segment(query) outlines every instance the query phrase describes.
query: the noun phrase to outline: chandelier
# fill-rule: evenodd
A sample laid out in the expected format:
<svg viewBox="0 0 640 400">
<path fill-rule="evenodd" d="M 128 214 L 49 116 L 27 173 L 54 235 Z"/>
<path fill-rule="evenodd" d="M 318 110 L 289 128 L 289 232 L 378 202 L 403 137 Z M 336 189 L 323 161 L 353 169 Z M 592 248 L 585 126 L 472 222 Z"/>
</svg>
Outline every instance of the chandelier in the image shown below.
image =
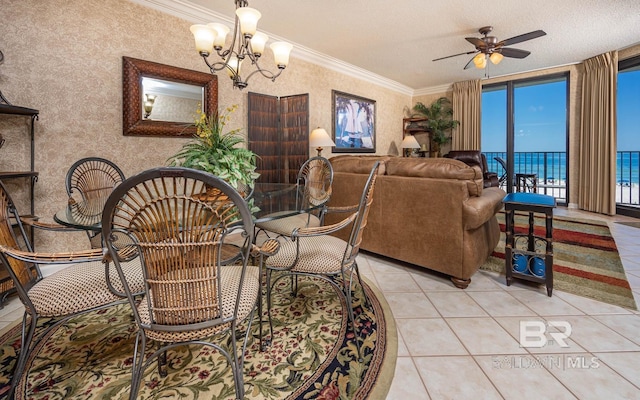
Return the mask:
<svg viewBox="0 0 640 400">
<path fill-rule="evenodd" d="M 194 36 L 197 50 L 212 73 L 225 69 L 232 80 L 235 88 L 243 89 L 247 86 L 247 82 L 254 74 L 259 73 L 266 78 L 274 81 L 288 65 L 290 52 L 293 46 L 286 42 L 275 42 L 270 45 L 278 72 L 274 73 L 259 66 L 259 60 L 264 51 L 265 46 L 269 38 L 266 34 L 256 31 L 258 21 L 262 16 L 258 10 L 248 7 L 248 0 L 235 0 L 236 10 L 235 24 L 232 41 L 227 49 L 223 50 L 230 29 L 226 25 L 219 23 L 200 24 L 192 25 L 190 29 Z M 256 69 L 243 79 L 241 69 L 243 63 L 248 59 Z M 208 57 L 215 51 L 222 61 L 210 62 Z"/>
</svg>

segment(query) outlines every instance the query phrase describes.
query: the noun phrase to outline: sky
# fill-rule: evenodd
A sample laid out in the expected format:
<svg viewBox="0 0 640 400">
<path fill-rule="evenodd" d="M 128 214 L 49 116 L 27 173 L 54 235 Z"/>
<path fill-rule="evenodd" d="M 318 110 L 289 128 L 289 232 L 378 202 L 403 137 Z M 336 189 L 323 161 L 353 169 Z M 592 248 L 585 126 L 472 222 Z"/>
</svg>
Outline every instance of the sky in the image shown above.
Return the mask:
<svg viewBox="0 0 640 400">
<path fill-rule="evenodd" d="M 546 83 L 531 85 L 518 85 L 514 88 L 515 124 L 515 152 L 535 152 L 566 151 L 567 116 L 566 89 L 566 80 L 556 80 Z M 640 70 L 624 72 L 618 73 L 618 121 L 617 126 L 618 134 L 617 143 L 619 151 L 640 151 L 640 139 L 637 132 L 640 125 Z M 506 152 L 506 87 L 501 90 L 484 92 L 482 96 L 482 142 L 481 147 L 484 152 Z"/>
</svg>

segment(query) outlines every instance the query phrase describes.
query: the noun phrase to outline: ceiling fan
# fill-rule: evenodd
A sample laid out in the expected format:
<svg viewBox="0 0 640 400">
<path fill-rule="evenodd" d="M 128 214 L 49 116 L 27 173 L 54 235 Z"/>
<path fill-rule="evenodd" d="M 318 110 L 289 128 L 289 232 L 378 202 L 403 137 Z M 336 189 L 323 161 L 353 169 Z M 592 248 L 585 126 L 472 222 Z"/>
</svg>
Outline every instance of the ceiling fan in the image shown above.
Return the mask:
<svg viewBox="0 0 640 400">
<path fill-rule="evenodd" d="M 483 35 L 483 38 L 469 37 L 464 38 L 469 42 L 475 46 L 475 50 L 438 58 L 432 61 L 436 61 L 452 57 L 478 53 L 465 65 L 464 69 L 467 69 L 473 65 L 481 69 L 486 67 L 487 58 L 494 64 L 498 64 L 504 57 L 517 58 L 521 59 L 527 57 L 530 53 L 529 51 L 505 47 L 518 43 L 530 40 L 546 35 L 543 30 L 537 30 L 500 41 L 494 36 L 488 36 L 493 30 L 493 26 L 486 26 L 479 29 L 479 33 Z"/>
</svg>

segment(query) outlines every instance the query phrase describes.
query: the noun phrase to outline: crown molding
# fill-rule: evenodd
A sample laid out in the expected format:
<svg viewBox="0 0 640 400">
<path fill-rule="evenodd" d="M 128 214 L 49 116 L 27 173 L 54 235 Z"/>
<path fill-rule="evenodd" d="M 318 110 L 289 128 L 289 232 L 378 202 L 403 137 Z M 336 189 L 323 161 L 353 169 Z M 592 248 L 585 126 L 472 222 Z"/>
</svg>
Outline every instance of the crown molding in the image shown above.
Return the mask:
<svg viewBox="0 0 640 400">
<path fill-rule="evenodd" d="M 265 32 L 271 39 L 288 41 L 294 45 L 294 49 L 290 56 L 358 79 L 410 96 L 415 95 L 413 89 L 407 86 L 324 54 L 313 50 L 284 38 L 279 37 L 268 32 Z M 200 23 L 219 22 L 233 27 L 235 20 L 221 14 L 194 4 L 184 0 L 128 0 L 134 3 L 195 23 Z"/>
<path fill-rule="evenodd" d="M 436 94 L 444 93 L 452 90 L 452 84 L 444 84 L 446 85 L 442 85 L 418 89 L 413 92 L 413 96 L 418 96 Z"/>
</svg>

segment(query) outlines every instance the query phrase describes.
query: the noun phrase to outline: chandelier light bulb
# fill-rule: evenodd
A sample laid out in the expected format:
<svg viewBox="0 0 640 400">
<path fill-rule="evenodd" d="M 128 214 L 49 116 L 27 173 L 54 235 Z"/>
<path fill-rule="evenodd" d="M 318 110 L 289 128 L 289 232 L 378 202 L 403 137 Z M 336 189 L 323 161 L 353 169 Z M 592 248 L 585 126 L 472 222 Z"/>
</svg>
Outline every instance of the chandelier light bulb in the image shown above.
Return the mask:
<svg viewBox="0 0 640 400">
<path fill-rule="evenodd" d="M 215 39 L 216 39 L 216 31 L 209 26 L 205 25 L 198 24 L 190 26 L 190 29 L 195 39 L 196 50 L 201 54 L 209 54 L 212 52 Z"/>
<path fill-rule="evenodd" d="M 233 79 L 237 76 L 240 75 L 240 72 L 242 61 L 238 59 L 235 55 L 229 57 L 227 65 L 227 72 L 230 78 Z"/>
<path fill-rule="evenodd" d="M 275 42 L 270 45 L 274 55 L 274 61 L 278 68 L 283 69 L 288 66 L 290 53 L 293 47 L 292 45 L 286 42 Z"/>
<path fill-rule="evenodd" d="M 250 40 L 252 52 L 258 57 L 263 54 L 265 45 L 269 38 L 266 34 L 260 32 L 256 32 Z"/>
<path fill-rule="evenodd" d="M 223 24 L 219 23 L 210 23 L 206 25 L 215 30 L 216 34 L 215 39 L 213 43 L 213 47 L 217 50 L 223 48 L 226 42 L 226 37 L 230 30 L 230 28 Z"/>
<path fill-rule="evenodd" d="M 247 7 L 241 7 L 236 9 L 236 14 L 240 22 L 241 32 L 245 37 L 250 38 L 256 33 L 258 20 L 261 18 L 261 13 L 257 10 L 253 8 Z"/>
</svg>

